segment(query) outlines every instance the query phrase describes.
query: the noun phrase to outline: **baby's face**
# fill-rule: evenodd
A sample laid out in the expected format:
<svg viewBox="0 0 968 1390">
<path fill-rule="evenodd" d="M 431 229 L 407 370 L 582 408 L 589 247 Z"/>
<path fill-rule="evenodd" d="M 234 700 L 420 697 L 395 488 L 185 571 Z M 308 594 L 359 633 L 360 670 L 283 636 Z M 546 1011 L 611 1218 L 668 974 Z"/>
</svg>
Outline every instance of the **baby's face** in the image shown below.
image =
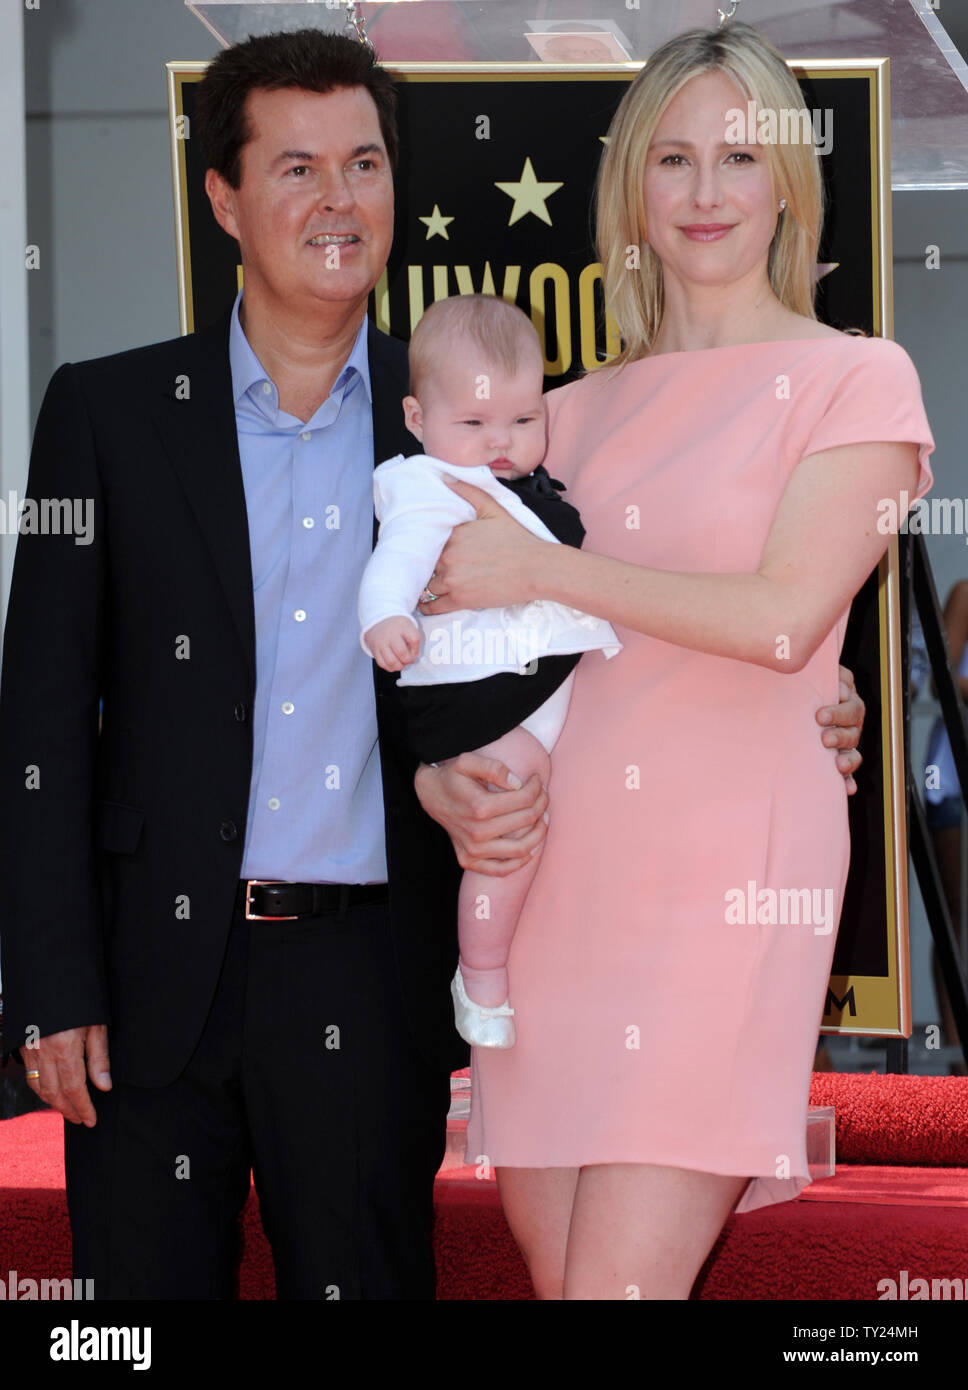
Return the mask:
<svg viewBox="0 0 968 1390">
<path fill-rule="evenodd" d="M 543 379 L 542 363 L 537 355 L 524 361 L 512 377 L 493 365 L 482 364 L 480 373 L 459 364 L 448 364 L 423 383 L 421 399 L 406 397 L 404 405 L 407 426 L 423 444 L 424 452 L 455 465 L 469 467 L 487 465 L 498 478 L 512 479 L 528 475 L 541 462 L 546 451 L 546 417 L 542 393 Z"/>
</svg>

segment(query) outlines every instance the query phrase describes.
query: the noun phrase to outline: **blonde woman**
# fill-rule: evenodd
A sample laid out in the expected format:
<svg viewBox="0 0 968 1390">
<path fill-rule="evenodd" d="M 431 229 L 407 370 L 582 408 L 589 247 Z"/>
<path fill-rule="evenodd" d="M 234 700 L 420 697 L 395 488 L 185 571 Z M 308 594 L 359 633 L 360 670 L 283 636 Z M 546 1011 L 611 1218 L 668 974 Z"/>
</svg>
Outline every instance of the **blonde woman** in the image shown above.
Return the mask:
<svg viewBox="0 0 968 1390">
<path fill-rule="evenodd" d="M 814 708 L 836 699 L 839 655 L 849 603 L 889 543 L 876 525 L 878 500 L 926 492 L 932 443 L 914 368 L 897 344 L 837 332 L 815 320 L 812 285 L 821 223 L 821 170 L 812 144 L 731 143 L 736 110 L 802 108 L 802 96 L 779 54 L 748 25 L 684 34 L 660 48 L 630 87 L 613 121 L 598 188 L 598 238 L 608 302 L 625 344 L 619 362 L 550 394 L 548 471 L 564 481 L 588 528 L 584 550 L 541 547 L 474 489 L 456 483 L 481 518 L 456 529 L 433 578 L 434 612 L 549 598 L 610 620 L 625 646 L 619 660 L 579 665 L 570 712 L 556 752 L 547 844 L 518 928 L 508 967 L 522 1018 L 514 1050 L 473 1055 L 473 1102 L 468 1153 L 496 1165 L 504 1206 L 541 1299 L 685 1299 L 727 1215 L 794 1197 L 809 1182 L 804 1130 L 810 1074 L 850 852 L 845 784 L 813 734 Z"/>
</svg>

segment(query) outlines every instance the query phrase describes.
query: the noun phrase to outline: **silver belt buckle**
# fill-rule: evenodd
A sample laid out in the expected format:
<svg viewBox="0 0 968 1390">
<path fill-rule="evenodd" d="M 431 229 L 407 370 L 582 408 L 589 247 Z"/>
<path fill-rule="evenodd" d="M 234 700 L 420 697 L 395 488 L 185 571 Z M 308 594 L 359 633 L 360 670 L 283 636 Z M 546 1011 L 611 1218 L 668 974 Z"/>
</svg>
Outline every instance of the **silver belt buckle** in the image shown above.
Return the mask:
<svg viewBox="0 0 968 1390">
<path fill-rule="evenodd" d="M 251 912 L 251 890 L 256 886 L 268 886 L 286 881 L 278 880 L 246 880 L 244 917 L 246 921 L 279 920 L 297 920 L 298 914 L 278 916 L 259 915 Z"/>
</svg>

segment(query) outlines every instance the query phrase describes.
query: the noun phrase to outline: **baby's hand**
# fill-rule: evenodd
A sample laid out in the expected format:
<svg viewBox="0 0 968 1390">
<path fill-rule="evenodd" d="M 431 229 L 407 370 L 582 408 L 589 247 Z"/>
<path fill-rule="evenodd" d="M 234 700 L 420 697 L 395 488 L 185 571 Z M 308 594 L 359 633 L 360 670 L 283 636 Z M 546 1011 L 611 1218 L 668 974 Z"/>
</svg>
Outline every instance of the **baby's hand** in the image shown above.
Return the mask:
<svg viewBox="0 0 968 1390">
<path fill-rule="evenodd" d="M 412 621 L 402 616 L 394 616 L 377 623 L 366 631 L 364 639 L 373 657 L 381 668 L 388 671 L 398 671 L 415 660 L 420 651 L 420 634 Z"/>
</svg>

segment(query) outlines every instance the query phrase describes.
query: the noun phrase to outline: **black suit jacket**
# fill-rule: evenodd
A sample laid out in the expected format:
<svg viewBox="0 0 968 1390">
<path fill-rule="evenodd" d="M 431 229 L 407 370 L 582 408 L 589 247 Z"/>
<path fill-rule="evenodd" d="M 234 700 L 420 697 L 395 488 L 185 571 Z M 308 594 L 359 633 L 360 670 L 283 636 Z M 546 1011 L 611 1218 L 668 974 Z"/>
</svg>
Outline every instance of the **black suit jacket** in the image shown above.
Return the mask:
<svg viewBox="0 0 968 1390">
<path fill-rule="evenodd" d="M 231 385 L 227 314 L 212 329 L 129 352 L 60 367 L 49 384 L 35 431 L 27 492 L 29 498 L 93 498 L 94 542 L 77 546 L 73 535 L 20 536 L 7 618 L 0 703 L 0 901 L 5 1047 L 18 1047 L 32 1024 L 41 1034 L 107 1021 L 115 1078 L 143 1085 L 165 1085 L 181 1072 L 200 1036 L 222 961 L 240 871 L 252 766 L 255 633 L 248 527 Z M 453 1028 L 448 983 L 456 966 L 456 895 L 460 872 L 446 836 L 419 808 L 393 677 L 374 666 L 394 947 L 415 1044 L 431 1065 L 449 1069 L 466 1063 L 466 1049 Z M 406 349 L 369 325 L 375 462 L 415 447 L 403 424 L 401 400 L 408 390 Z"/>
</svg>

